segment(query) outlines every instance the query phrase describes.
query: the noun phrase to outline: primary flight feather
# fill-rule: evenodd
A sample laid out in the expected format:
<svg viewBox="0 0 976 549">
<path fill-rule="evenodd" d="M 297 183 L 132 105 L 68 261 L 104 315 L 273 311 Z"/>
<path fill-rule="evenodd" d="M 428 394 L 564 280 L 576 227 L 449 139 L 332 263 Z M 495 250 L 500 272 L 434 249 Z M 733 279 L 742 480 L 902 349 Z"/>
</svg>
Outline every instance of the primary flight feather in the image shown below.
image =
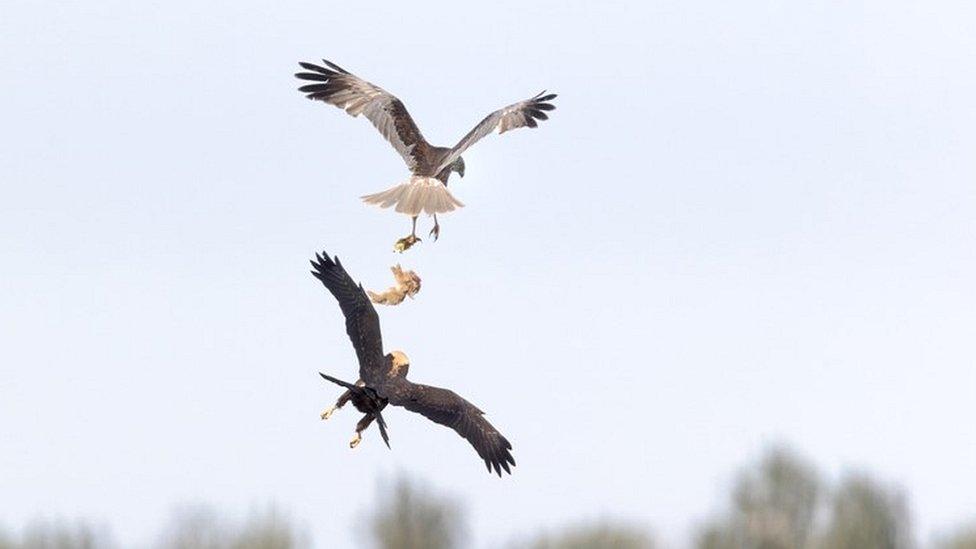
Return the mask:
<svg viewBox="0 0 976 549">
<path fill-rule="evenodd" d="M 360 443 L 363 431 L 375 420 L 379 426 L 383 440 L 389 446 L 387 426 L 381 412 L 390 404 L 418 413 L 435 422 L 453 429 L 473 446 L 489 471 L 501 475 L 502 470 L 511 474 L 511 467 L 515 465 L 510 442 L 484 418 L 484 412 L 451 390 L 414 383 L 406 379 L 410 364 L 406 355 L 398 350 L 384 355 L 378 315 L 362 287 L 353 281 L 337 258 L 332 259 L 324 251 L 312 261 L 312 273 L 337 300 L 346 320 L 346 331 L 355 349 L 359 365 L 359 380 L 353 385 L 322 373 L 322 377 L 347 389 L 339 398 L 336 403 L 321 414 L 323 420 L 349 401 L 365 416 L 357 423 L 355 435 L 349 446 L 354 447 Z"/>
<path fill-rule="evenodd" d="M 303 62 L 298 63 L 306 72 L 295 73 L 296 78 L 314 83 L 304 85 L 299 88 L 309 99 L 321 101 L 341 108 L 354 117 L 364 115 L 402 157 L 411 173 L 409 181 L 384 191 L 362 197 L 365 202 L 385 208 L 393 206 L 397 212 L 412 216 L 412 231 L 410 235 L 399 240 L 394 248 L 401 252 L 420 240 L 416 235 L 416 221 L 421 212 L 434 217 L 434 226 L 430 233 L 436 241 L 441 231 L 436 214 L 449 212 L 464 206 L 447 189 L 448 179 L 454 171 L 464 178 L 465 166 L 462 154 L 476 142 L 495 131 L 499 133 L 522 127 L 537 128 L 538 120 L 548 120 L 546 112 L 556 109 L 551 102 L 558 95 L 542 92 L 528 99 L 511 104 L 488 115 L 453 147 L 439 147 L 428 143 L 402 102 L 396 96 L 377 86 L 352 74 L 330 61 L 323 60 L 324 66 Z"/>
</svg>

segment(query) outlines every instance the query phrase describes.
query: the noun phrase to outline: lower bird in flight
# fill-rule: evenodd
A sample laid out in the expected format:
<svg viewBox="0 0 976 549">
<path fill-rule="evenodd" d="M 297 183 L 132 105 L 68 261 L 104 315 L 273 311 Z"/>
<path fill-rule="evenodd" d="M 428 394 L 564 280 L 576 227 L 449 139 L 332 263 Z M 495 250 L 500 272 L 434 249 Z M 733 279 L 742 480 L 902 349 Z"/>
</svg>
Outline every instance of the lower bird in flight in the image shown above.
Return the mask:
<svg viewBox="0 0 976 549">
<path fill-rule="evenodd" d="M 359 380 L 354 384 L 320 373 L 323 378 L 346 389 L 334 405 L 321 414 L 323 420 L 349 401 L 365 416 L 358 422 L 350 447 L 356 447 L 362 439 L 362 433 L 375 420 L 385 443 L 389 447 L 387 425 L 381 413 L 389 403 L 418 413 L 435 422 L 453 429 L 473 446 L 490 472 L 495 471 L 500 477 L 502 470 L 510 474 L 515 462 L 511 454 L 512 447 L 508 440 L 484 418 L 481 410 L 451 390 L 414 383 L 406 379 L 410 364 L 404 352 L 396 351 L 384 355 L 378 315 L 362 287 L 353 281 L 337 258 L 332 259 L 324 252 L 312 260 L 313 273 L 337 300 L 345 318 L 346 330 L 356 352 L 359 364 Z"/>
<path fill-rule="evenodd" d="M 350 73 L 333 63 L 323 59 L 324 66 L 303 62 L 298 64 L 307 71 L 294 74 L 299 79 L 314 82 L 298 88 L 310 99 L 322 101 L 343 109 L 353 117 L 363 114 L 403 158 L 412 174 L 408 181 L 384 191 L 361 197 L 365 202 L 385 208 L 395 205 L 395 211 L 412 217 L 412 231 L 409 236 L 399 239 L 393 249 L 402 252 L 421 240 L 416 236 L 416 220 L 421 212 L 433 216 L 434 225 L 429 234 L 436 240 L 441 232 L 436 214 L 449 212 L 464 206 L 447 189 L 448 178 L 455 172 L 464 178 L 465 164 L 462 155 L 473 144 L 497 130 L 499 134 L 521 127 L 537 128 L 538 120 L 548 120 L 546 112 L 556 108 L 550 101 L 558 96 L 544 91 L 528 99 L 514 103 L 489 114 L 453 147 L 438 147 L 427 142 L 402 102 L 395 96 L 379 87 Z"/>
</svg>

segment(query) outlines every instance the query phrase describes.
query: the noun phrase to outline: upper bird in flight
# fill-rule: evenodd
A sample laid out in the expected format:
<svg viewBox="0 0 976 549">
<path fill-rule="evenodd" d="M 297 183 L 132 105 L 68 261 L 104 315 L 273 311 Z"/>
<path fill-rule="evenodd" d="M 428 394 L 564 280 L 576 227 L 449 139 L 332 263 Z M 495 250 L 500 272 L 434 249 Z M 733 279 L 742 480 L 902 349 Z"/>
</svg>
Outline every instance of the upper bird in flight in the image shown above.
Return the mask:
<svg viewBox="0 0 976 549">
<path fill-rule="evenodd" d="M 336 410 L 351 400 L 354 406 L 365 415 L 358 423 L 350 446 L 355 447 L 361 440 L 363 431 L 375 420 L 378 424 L 383 440 L 389 446 L 387 426 L 381 412 L 389 404 L 403 407 L 453 429 L 474 447 L 490 472 L 494 471 L 501 477 L 501 470 L 511 474 L 510 467 L 515 465 L 509 441 L 483 417 L 483 411 L 450 390 L 410 382 L 406 378 L 409 368 L 409 360 L 403 352 L 395 351 L 384 355 L 378 315 L 362 287 L 353 281 L 336 257 L 333 261 L 324 251 L 312 263 L 313 273 L 337 300 L 345 318 L 346 330 L 356 352 L 359 364 L 359 381 L 354 385 L 321 373 L 322 377 L 347 389 L 339 398 L 336 403 L 321 414 L 322 419 L 326 419 Z"/>
<path fill-rule="evenodd" d="M 455 171 L 464 178 L 465 165 L 462 155 L 469 147 L 495 130 L 501 133 L 520 127 L 537 127 L 537 120 L 548 120 L 546 112 L 556 108 L 551 102 L 557 96 L 544 91 L 531 98 L 507 106 L 488 115 L 453 147 L 440 147 L 428 143 L 400 100 L 385 90 L 352 74 L 333 63 L 323 59 L 324 66 L 302 62 L 298 64 L 308 72 L 295 73 L 296 78 L 316 83 L 301 86 L 299 90 L 312 100 L 320 100 L 343 109 L 354 117 L 363 114 L 391 144 L 405 161 L 412 174 L 408 181 L 384 191 L 361 197 L 365 202 L 385 208 L 395 205 L 395 211 L 412 216 L 412 233 L 396 242 L 394 250 L 402 252 L 420 240 L 416 235 L 416 218 L 422 211 L 433 216 L 435 222 L 430 234 L 436 241 L 440 231 L 437 214 L 448 212 L 464 205 L 447 190 L 448 177 Z"/>
</svg>

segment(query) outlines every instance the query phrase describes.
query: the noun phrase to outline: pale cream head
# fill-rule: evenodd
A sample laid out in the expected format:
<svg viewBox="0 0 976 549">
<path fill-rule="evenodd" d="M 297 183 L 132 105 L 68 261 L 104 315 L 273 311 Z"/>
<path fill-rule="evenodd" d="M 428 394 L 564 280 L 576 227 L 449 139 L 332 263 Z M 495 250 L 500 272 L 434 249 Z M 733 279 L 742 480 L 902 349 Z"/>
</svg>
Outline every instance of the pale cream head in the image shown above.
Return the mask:
<svg viewBox="0 0 976 549">
<path fill-rule="evenodd" d="M 399 350 L 395 350 L 390 353 L 395 367 L 401 367 L 409 364 L 409 359 L 406 354 Z"/>
<path fill-rule="evenodd" d="M 409 369 L 409 359 L 405 353 L 395 350 L 390 353 L 391 363 L 392 361 L 391 374 L 395 376 L 405 377 Z"/>
</svg>

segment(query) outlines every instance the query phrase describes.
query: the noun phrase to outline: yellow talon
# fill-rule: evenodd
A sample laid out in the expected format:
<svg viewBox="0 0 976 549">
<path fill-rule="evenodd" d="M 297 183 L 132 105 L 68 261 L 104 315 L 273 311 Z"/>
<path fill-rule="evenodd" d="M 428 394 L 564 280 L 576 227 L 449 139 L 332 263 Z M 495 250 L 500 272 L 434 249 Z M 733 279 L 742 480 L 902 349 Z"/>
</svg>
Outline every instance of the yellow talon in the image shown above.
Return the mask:
<svg viewBox="0 0 976 549">
<path fill-rule="evenodd" d="M 336 408 L 335 406 L 332 406 L 322 412 L 320 416 L 322 420 L 326 420 L 335 412 Z"/>
<path fill-rule="evenodd" d="M 401 238 L 397 240 L 394 246 L 393 250 L 398 253 L 402 253 L 411 247 L 416 243 L 422 240 L 414 235 L 409 235 L 409 236 Z"/>
</svg>

